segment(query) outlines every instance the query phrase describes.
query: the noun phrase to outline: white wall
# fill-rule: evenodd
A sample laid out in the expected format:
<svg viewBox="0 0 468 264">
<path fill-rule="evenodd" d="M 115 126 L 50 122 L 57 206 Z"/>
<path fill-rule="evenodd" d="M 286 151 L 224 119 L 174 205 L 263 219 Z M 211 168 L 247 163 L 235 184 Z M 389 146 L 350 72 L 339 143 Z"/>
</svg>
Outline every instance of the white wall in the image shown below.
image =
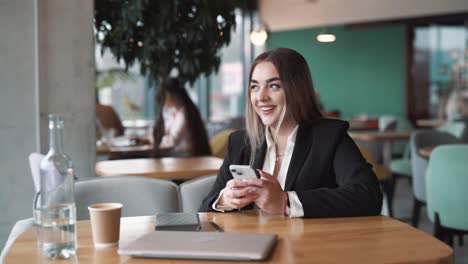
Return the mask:
<svg viewBox="0 0 468 264">
<path fill-rule="evenodd" d="M 275 31 L 314 27 L 326 25 L 332 25 L 383 20 L 431 15 L 438 15 L 452 13 L 468 12 L 468 0 L 259 0 L 259 11 L 261 19 L 267 24 L 270 30 Z"/>
<path fill-rule="evenodd" d="M 30 152 L 47 150 L 47 138 L 46 117 L 47 112 L 59 112 L 65 114 L 65 151 L 73 158 L 78 176 L 94 176 L 95 136 L 93 42 L 92 22 L 93 14 L 93 0 L 76 1 L 48 0 L 0 0 L 0 168 L 0 241 L 0 249 L 2 249 L 12 226 L 18 219 L 32 217 L 32 200 L 35 193 L 27 158 Z M 41 43 L 37 42 L 36 35 L 40 37 Z"/>
</svg>

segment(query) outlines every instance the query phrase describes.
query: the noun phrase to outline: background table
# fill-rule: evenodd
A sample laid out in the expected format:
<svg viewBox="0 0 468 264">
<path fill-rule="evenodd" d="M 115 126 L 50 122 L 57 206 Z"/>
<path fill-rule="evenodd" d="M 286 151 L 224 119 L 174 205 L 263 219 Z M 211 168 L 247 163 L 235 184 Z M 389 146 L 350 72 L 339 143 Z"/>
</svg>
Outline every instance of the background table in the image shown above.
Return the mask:
<svg viewBox="0 0 468 264">
<path fill-rule="evenodd" d="M 365 131 L 361 132 L 349 132 L 350 137 L 355 140 L 370 141 L 383 141 L 383 161 L 385 166 L 389 167 L 391 161 L 392 155 L 391 145 L 392 141 L 399 140 L 407 140 L 411 137 L 411 132 L 407 131 L 389 131 L 385 132 L 373 131 Z"/>
<path fill-rule="evenodd" d="M 222 164 L 223 160 L 216 157 L 203 156 L 201 157 L 177 158 L 143 159 L 131 159 L 119 160 L 101 161 L 96 163 L 95 169 L 97 176 L 118 176 L 122 175 L 141 176 L 171 180 L 187 180 L 211 174 L 216 174 Z"/>
<path fill-rule="evenodd" d="M 97 147 L 96 148 L 96 154 L 99 155 L 109 156 L 112 159 L 124 158 L 137 157 L 149 157 L 153 154 L 154 149 L 153 145 L 145 145 L 123 146 L 118 147 L 102 145 Z"/>
<path fill-rule="evenodd" d="M 438 240 L 408 225 L 384 216 L 347 218 L 311 219 L 294 218 L 266 215 L 256 211 L 243 211 L 234 213 L 206 213 L 200 214 L 203 231 L 214 231 L 207 221 L 213 220 L 227 232 L 243 232 L 276 233 L 278 237 L 278 242 L 270 258 L 267 263 L 440 263 L 453 263 L 453 252 L 451 248 Z M 90 221 L 78 221 L 78 253 L 75 263 L 224 263 L 236 263 L 231 261 L 225 262 L 132 258 L 117 255 L 117 247 L 106 249 L 95 249 L 93 245 L 90 225 Z M 45 263 L 45 259 L 40 254 L 37 248 L 35 228 L 30 228 L 15 241 L 6 257 L 6 263 Z M 154 230 L 155 221 L 153 216 L 143 217 L 122 218 L 120 244 L 124 245 L 144 234 Z"/>
<path fill-rule="evenodd" d="M 420 119 L 416 121 L 417 126 L 422 127 L 432 128 L 435 127 L 439 127 L 443 125 L 447 122 L 447 120 L 441 119 Z"/>
</svg>

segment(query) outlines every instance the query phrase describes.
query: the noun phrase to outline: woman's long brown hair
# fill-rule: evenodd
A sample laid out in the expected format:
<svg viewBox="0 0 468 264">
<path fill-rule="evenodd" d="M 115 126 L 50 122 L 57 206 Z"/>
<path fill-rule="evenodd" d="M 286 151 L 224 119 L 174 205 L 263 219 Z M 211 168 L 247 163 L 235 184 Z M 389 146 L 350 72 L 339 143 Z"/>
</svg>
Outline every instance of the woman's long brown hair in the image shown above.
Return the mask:
<svg viewBox="0 0 468 264">
<path fill-rule="evenodd" d="M 175 79 L 170 79 L 167 84 L 166 90 L 172 97 L 183 105 L 184 109 L 184 113 L 187 124 L 187 128 L 190 132 L 191 135 L 192 149 L 191 155 L 196 156 L 211 155 L 211 149 L 209 143 L 207 134 L 204 123 L 201 117 L 199 110 L 190 98 L 185 88 L 180 86 L 179 81 Z"/>
<path fill-rule="evenodd" d="M 250 101 L 250 84 L 253 71 L 258 64 L 265 62 L 269 62 L 273 64 L 277 70 L 280 78 L 282 82 L 286 100 L 286 110 L 290 112 L 296 123 L 300 125 L 306 122 L 322 117 L 318 104 L 314 89 L 310 72 L 307 62 L 302 55 L 295 51 L 287 48 L 276 48 L 265 52 L 256 57 L 251 67 L 249 75 L 249 80 L 247 94 L 248 100 L 246 104 L 246 127 L 251 149 L 250 165 L 252 165 L 256 150 L 263 143 L 265 127 L 260 118 L 255 111 Z"/>
</svg>

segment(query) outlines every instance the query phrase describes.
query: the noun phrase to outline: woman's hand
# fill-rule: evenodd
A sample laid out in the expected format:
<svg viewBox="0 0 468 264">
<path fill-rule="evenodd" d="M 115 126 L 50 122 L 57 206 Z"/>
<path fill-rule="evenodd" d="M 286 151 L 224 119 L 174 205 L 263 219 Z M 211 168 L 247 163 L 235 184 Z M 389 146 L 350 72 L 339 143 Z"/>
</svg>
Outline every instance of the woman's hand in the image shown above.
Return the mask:
<svg viewBox="0 0 468 264">
<path fill-rule="evenodd" d="M 244 179 L 242 182 L 252 187 L 248 188 L 248 193 L 252 195 L 256 194 L 257 196 L 255 200 L 256 205 L 263 211 L 270 214 L 283 214 L 284 212 L 285 205 L 287 201 L 287 193 L 283 191 L 279 183 L 276 178 L 269 174 L 260 170 L 258 170 L 262 178 L 263 179 Z"/>
<path fill-rule="evenodd" d="M 239 209 L 253 202 L 258 196 L 254 193 L 248 191 L 252 188 L 242 180 L 238 179 L 232 179 L 227 182 L 222 195 L 218 201 L 218 205 L 225 206 L 236 209 Z"/>
</svg>

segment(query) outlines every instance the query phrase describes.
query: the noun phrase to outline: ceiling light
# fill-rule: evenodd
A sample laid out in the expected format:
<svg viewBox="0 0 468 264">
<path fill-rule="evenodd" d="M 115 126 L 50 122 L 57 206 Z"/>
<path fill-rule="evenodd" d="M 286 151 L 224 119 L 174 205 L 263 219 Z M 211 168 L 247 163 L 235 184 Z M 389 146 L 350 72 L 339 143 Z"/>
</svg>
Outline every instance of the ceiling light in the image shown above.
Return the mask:
<svg viewBox="0 0 468 264">
<path fill-rule="evenodd" d="M 318 34 L 316 38 L 318 42 L 326 43 L 330 43 L 335 41 L 336 40 L 336 36 L 332 33 L 329 31 L 325 29 L 319 35 Z"/>
<path fill-rule="evenodd" d="M 264 29 L 263 27 L 259 29 L 250 33 L 250 40 L 253 45 L 260 46 L 264 45 L 266 41 L 268 38 L 268 34 L 265 28 Z"/>
</svg>

